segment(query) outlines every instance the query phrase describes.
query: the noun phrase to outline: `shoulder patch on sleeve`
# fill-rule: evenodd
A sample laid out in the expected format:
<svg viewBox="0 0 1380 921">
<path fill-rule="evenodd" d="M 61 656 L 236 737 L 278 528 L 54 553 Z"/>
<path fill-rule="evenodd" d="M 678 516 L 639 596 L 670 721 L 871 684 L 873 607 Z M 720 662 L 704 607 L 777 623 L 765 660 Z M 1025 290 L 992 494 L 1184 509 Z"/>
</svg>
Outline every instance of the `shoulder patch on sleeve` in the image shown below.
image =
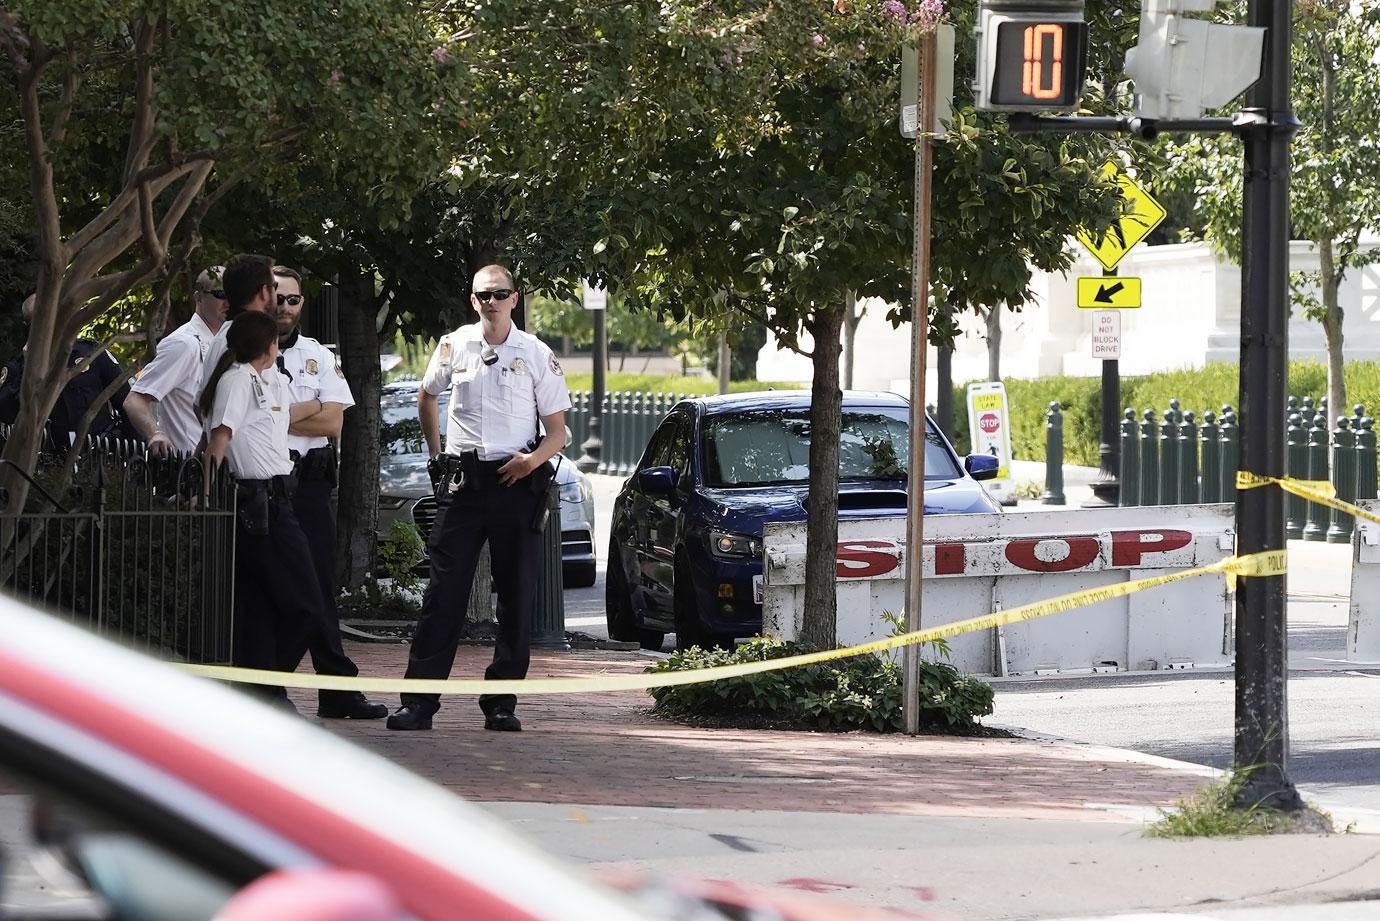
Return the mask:
<svg viewBox="0 0 1380 921">
<path fill-rule="evenodd" d="M 563 369 L 554 354 L 551 354 L 549 361 L 549 365 L 552 372 L 558 376 L 563 376 Z"/>
</svg>

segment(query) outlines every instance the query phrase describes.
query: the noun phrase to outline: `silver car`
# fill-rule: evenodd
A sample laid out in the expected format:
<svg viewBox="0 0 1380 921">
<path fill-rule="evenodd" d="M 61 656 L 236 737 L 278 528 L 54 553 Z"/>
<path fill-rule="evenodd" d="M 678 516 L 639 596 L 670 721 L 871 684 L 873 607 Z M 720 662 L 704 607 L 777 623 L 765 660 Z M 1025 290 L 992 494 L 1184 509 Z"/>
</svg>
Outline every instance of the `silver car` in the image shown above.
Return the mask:
<svg viewBox="0 0 1380 921">
<path fill-rule="evenodd" d="M 418 381 L 397 381 L 384 385 L 381 403 L 383 427 L 379 506 L 379 539 L 386 537 L 394 520 L 412 521 L 425 540 L 429 534 L 436 514 L 436 505 L 426 468 L 427 458 L 417 414 Z M 596 580 L 593 491 L 588 477 L 579 471 L 571 460 L 558 455 L 555 479 L 560 493 L 563 583 L 566 588 L 592 587 Z M 449 393 L 440 395 L 440 417 L 445 420 Z"/>
</svg>

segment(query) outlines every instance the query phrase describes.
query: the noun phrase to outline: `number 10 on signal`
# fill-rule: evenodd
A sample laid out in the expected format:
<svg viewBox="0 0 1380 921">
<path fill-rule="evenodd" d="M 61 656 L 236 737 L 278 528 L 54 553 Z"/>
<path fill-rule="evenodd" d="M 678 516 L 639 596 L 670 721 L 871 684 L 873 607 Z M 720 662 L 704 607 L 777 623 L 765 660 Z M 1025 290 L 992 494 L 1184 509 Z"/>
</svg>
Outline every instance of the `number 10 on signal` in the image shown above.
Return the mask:
<svg viewBox="0 0 1380 921">
<path fill-rule="evenodd" d="M 978 49 L 977 105 L 979 109 L 1002 111 L 1071 111 L 1077 108 L 1086 69 L 1087 24 L 1082 20 L 1082 3 L 1024 4 L 988 1 L 983 4 Z"/>
</svg>

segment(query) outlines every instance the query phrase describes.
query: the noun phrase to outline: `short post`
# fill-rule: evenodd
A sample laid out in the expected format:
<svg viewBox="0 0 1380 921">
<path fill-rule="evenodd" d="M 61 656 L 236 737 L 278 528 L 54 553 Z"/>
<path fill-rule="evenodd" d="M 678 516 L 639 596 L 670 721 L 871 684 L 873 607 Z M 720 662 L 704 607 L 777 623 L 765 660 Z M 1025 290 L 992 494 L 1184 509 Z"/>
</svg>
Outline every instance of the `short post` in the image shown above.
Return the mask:
<svg viewBox="0 0 1380 921">
<path fill-rule="evenodd" d="M 1301 413 L 1296 412 L 1289 417 L 1286 434 L 1287 452 L 1287 472 L 1290 477 L 1298 479 L 1308 479 L 1308 430 L 1303 426 Z M 1293 540 L 1302 539 L 1307 519 L 1308 502 L 1301 497 L 1290 494 L 1286 494 L 1286 538 Z"/>
<path fill-rule="evenodd" d="M 1358 499 L 1377 499 L 1377 438 L 1374 430 L 1375 420 L 1369 417 L 1362 417 L 1360 428 L 1356 435 L 1357 469 L 1357 488 L 1356 495 Z"/>
<path fill-rule="evenodd" d="M 1183 420 L 1179 426 L 1180 465 L 1180 477 L 1179 496 L 1181 504 L 1198 504 L 1200 496 L 1198 441 L 1195 413 L 1190 411 L 1183 414 Z"/>
<path fill-rule="evenodd" d="M 1308 456 L 1309 460 L 1309 480 L 1326 481 L 1330 479 L 1329 473 L 1328 452 L 1329 439 L 1325 419 L 1321 413 L 1315 413 L 1312 427 L 1309 432 Z M 1307 521 L 1303 533 L 1303 539 L 1310 541 L 1325 541 L 1330 521 L 1330 511 L 1327 506 L 1316 503 L 1309 503 Z"/>
<path fill-rule="evenodd" d="M 1291 394 L 1287 399 L 1286 416 L 1286 420 L 1292 416 L 1299 413 L 1299 398 Z"/>
<path fill-rule="evenodd" d="M 1362 421 L 1365 417 L 1365 409 L 1364 404 L 1353 404 L 1353 413 L 1350 419 L 1350 429 L 1354 435 L 1360 431 Z"/>
<path fill-rule="evenodd" d="M 1047 505 L 1062 505 L 1066 503 L 1063 481 L 1063 436 L 1061 407 L 1059 401 L 1051 401 L 1046 416 L 1046 458 L 1045 489 L 1041 497 L 1041 503 Z"/>
<path fill-rule="evenodd" d="M 1313 421 L 1317 413 L 1314 403 L 1314 399 L 1310 396 L 1304 396 L 1299 412 L 1303 425 L 1306 431 L 1311 431 L 1313 427 Z"/>
<path fill-rule="evenodd" d="M 1143 420 L 1141 424 L 1140 489 L 1140 504 L 1144 506 L 1159 505 L 1159 455 L 1157 433 L 1156 415 L 1154 409 L 1146 409 L 1143 413 Z"/>
<path fill-rule="evenodd" d="M 1120 424 L 1120 487 L 1119 504 L 1124 507 L 1139 505 L 1139 427 L 1137 423 L 1134 409 L 1129 407 L 1124 410 L 1123 419 Z"/>
<path fill-rule="evenodd" d="M 1240 448 L 1238 419 L 1231 405 L 1225 405 L 1222 412 L 1220 432 L 1221 440 L 1221 468 L 1220 473 L 1221 495 L 1220 501 L 1234 503 L 1236 499 L 1236 475 L 1239 465 L 1239 452 Z"/>
<path fill-rule="evenodd" d="M 1221 469 L 1221 452 L 1220 431 L 1216 421 L 1217 417 L 1215 413 L 1209 410 L 1204 413 L 1203 424 L 1200 428 L 1199 437 L 1201 444 L 1201 500 L 1206 503 L 1218 503 L 1222 501 Z"/>
<path fill-rule="evenodd" d="M 1345 416 L 1339 416 L 1332 437 L 1332 469 L 1337 498 L 1353 504 L 1356 497 L 1356 467 L 1355 436 L 1350 427 L 1350 420 Z M 1352 516 L 1339 510 L 1331 509 L 1331 522 L 1326 535 L 1327 543 L 1350 543 L 1354 521 Z"/>
<path fill-rule="evenodd" d="M 1162 419 L 1160 438 L 1160 472 L 1159 505 L 1179 505 L 1180 450 L 1178 424 L 1178 400 L 1171 400 L 1169 408 L 1165 412 Z"/>
<path fill-rule="evenodd" d="M 561 534 L 560 501 L 559 491 L 553 482 L 548 489 L 546 497 L 548 516 L 542 536 L 542 561 L 537 575 L 531 645 L 538 648 L 564 650 L 569 650 L 570 646 L 566 639 Z"/>
</svg>

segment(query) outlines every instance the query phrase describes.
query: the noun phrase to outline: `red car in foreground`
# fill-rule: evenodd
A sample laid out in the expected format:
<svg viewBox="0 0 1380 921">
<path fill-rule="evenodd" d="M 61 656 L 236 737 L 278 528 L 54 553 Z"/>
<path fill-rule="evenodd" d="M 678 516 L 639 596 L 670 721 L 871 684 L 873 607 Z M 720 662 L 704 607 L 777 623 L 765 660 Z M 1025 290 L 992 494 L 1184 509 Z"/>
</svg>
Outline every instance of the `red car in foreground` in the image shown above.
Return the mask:
<svg viewBox="0 0 1380 921">
<path fill-rule="evenodd" d="M 884 916 L 798 896 L 762 896 L 722 883 L 618 881 L 616 886 L 580 875 L 511 835 L 497 820 L 429 782 L 312 724 L 209 681 L 193 677 L 0 596 L 0 801 L 26 808 L 0 811 L 0 841 L 13 842 L 19 823 L 85 887 L 80 896 L 40 907 L 0 892 L 5 919 L 109 918 L 124 921 L 450 921 L 525 921 L 531 919 L 753 918 L 815 921 Z"/>
</svg>

